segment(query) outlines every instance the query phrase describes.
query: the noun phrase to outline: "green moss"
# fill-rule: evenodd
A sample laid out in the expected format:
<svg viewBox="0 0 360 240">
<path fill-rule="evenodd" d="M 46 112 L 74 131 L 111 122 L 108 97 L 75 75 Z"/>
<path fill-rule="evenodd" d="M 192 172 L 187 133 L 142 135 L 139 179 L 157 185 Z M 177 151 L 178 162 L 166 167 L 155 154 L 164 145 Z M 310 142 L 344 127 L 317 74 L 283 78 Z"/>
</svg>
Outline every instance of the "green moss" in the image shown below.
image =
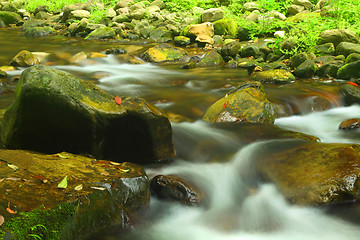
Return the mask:
<svg viewBox="0 0 360 240">
<path fill-rule="evenodd" d="M 22 20 L 19 14 L 13 12 L 1 11 L 0 12 L 0 20 L 1 20 L 6 24 L 4 25 L 15 24 Z"/>
<path fill-rule="evenodd" d="M 234 37 L 238 34 L 237 33 L 238 26 L 235 20 L 231 18 L 226 18 L 216 21 L 213 23 L 214 27 L 214 31 L 215 35 L 227 35 L 233 37 Z"/>
<path fill-rule="evenodd" d="M 19 213 L 19 216 L 15 216 L 10 220 L 5 222 L 1 227 L 0 234 L 1 240 L 4 236 L 4 235 L 9 233 L 15 237 L 15 239 L 33 239 L 38 238 L 35 236 L 41 237 L 37 239 L 42 239 L 51 240 L 60 239 L 60 235 L 64 227 L 75 214 L 78 207 L 73 203 L 65 203 L 53 209 L 45 210 L 41 208 L 34 210 L 30 212 L 23 212 Z"/>
</svg>

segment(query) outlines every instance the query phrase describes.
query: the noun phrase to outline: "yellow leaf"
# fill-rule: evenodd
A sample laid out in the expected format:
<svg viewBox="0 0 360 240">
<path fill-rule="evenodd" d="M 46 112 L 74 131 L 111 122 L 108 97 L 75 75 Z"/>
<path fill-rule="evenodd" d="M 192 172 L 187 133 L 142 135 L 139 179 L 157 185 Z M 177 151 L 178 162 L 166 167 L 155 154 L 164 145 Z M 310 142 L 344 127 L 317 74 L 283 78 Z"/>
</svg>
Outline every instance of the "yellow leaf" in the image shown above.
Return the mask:
<svg viewBox="0 0 360 240">
<path fill-rule="evenodd" d="M 77 186 L 74 188 L 74 190 L 79 191 L 83 189 L 83 184 L 81 184 Z"/>
<path fill-rule="evenodd" d="M 110 164 L 118 166 L 119 165 L 121 165 L 121 163 L 114 162 L 110 161 Z"/>
<path fill-rule="evenodd" d="M 15 165 L 11 164 L 7 164 L 8 166 L 9 167 L 15 171 L 16 171 L 20 168 Z"/>
<path fill-rule="evenodd" d="M 61 158 L 66 159 L 70 158 L 69 157 L 63 154 L 59 153 L 57 155 Z"/>
<path fill-rule="evenodd" d="M 107 189 L 103 187 L 89 187 L 96 190 L 98 190 L 103 191 Z"/>
<path fill-rule="evenodd" d="M 57 187 L 60 188 L 64 189 L 67 188 L 67 176 L 65 176 L 63 180 L 59 183 Z"/>
<path fill-rule="evenodd" d="M 123 172 L 125 172 L 125 173 L 130 171 L 130 169 L 119 169 Z"/>
</svg>

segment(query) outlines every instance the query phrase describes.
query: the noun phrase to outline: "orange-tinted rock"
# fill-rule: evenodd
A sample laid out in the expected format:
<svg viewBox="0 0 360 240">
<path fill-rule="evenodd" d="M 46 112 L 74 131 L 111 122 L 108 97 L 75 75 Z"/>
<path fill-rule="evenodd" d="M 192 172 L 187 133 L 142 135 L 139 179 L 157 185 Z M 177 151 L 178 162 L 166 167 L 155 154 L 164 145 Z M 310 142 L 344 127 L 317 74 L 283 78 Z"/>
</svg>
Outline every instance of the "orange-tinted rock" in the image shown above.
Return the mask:
<svg viewBox="0 0 360 240">
<path fill-rule="evenodd" d="M 339 125 L 339 129 L 344 130 L 348 130 L 355 129 L 360 127 L 360 119 L 356 119 L 358 118 L 354 119 L 349 119 L 344 121 Z"/>
</svg>

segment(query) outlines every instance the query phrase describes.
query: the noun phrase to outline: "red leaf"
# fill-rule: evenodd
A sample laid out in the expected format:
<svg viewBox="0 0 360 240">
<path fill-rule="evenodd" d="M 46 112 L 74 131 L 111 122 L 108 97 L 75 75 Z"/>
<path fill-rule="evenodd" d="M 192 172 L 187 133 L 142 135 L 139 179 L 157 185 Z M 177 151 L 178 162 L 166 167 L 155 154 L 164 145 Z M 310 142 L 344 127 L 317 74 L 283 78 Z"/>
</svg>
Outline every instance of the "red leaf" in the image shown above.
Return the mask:
<svg viewBox="0 0 360 240">
<path fill-rule="evenodd" d="M 115 102 L 119 105 L 121 105 L 122 101 L 121 97 L 117 96 L 116 96 L 114 100 L 115 100 Z"/>
<path fill-rule="evenodd" d="M 46 180 L 46 178 L 40 175 L 31 175 L 29 176 L 39 180 Z"/>
<path fill-rule="evenodd" d="M 8 208 L 7 206 L 6 211 L 10 213 L 11 214 L 16 214 L 16 212 L 10 209 L 10 203 L 8 203 Z"/>
<path fill-rule="evenodd" d="M 223 106 L 223 108 L 226 108 L 228 101 L 226 101 Z"/>
<path fill-rule="evenodd" d="M 359 85 L 353 82 L 346 82 L 346 83 L 354 86 L 359 87 Z"/>
</svg>

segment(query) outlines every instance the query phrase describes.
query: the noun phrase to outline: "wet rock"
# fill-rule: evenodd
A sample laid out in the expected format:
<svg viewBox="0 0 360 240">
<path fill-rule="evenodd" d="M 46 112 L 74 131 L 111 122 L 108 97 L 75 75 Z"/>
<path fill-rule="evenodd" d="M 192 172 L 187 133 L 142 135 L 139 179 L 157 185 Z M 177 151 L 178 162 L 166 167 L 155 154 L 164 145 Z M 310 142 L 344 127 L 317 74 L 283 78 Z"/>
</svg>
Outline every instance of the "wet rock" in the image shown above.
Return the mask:
<svg viewBox="0 0 360 240">
<path fill-rule="evenodd" d="M 4 11 L 0 11 L 0 21 L 1 21 L 7 26 L 11 24 L 16 24 L 23 20 L 22 19 L 20 15 L 14 12 Z"/>
<path fill-rule="evenodd" d="M 200 191 L 186 183 L 178 177 L 173 176 L 157 175 L 150 182 L 150 189 L 158 198 L 177 202 L 188 205 L 199 205 L 202 201 L 202 195 Z"/>
<path fill-rule="evenodd" d="M 349 54 L 354 53 L 360 53 L 360 44 L 358 44 L 347 42 L 341 42 L 336 48 L 336 54 L 339 55 L 344 55 L 346 58 Z"/>
<path fill-rule="evenodd" d="M 253 45 L 247 45 L 243 47 L 241 51 L 241 57 L 244 58 L 251 57 L 255 57 L 255 58 L 259 56 L 260 55 L 260 51 L 258 47 Z"/>
<path fill-rule="evenodd" d="M 350 105 L 354 104 L 355 103 L 360 104 L 360 88 L 356 86 L 354 86 L 350 84 L 343 84 L 340 88 L 340 92 L 344 100 L 345 104 Z"/>
<path fill-rule="evenodd" d="M 186 56 L 186 52 L 182 49 L 168 44 L 160 44 L 156 46 L 148 49 L 143 55 L 143 59 L 146 61 L 151 62 L 158 63 L 162 62 L 175 61 L 179 60 L 185 56 Z"/>
<path fill-rule="evenodd" d="M 230 122 L 251 123 L 272 124 L 274 121 L 274 109 L 272 104 L 268 101 L 264 92 L 262 84 L 258 82 L 248 82 L 243 84 L 236 89 L 230 92 L 224 97 L 220 99 L 211 106 L 207 110 L 202 119 L 206 121 L 213 122 Z"/>
<path fill-rule="evenodd" d="M 273 69 L 275 70 L 271 70 L 265 71 L 255 72 L 252 74 L 252 78 L 257 81 L 260 81 L 261 83 L 280 84 L 284 84 L 289 83 L 295 81 L 295 77 L 290 71 L 283 69 Z"/>
<path fill-rule="evenodd" d="M 160 28 L 157 28 L 153 30 L 150 31 L 150 35 L 149 36 L 150 39 L 159 42 L 168 42 L 172 40 L 173 39 L 173 35 L 171 31 L 169 31 L 164 27 Z"/>
<path fill-rule="evenodd" d="M 339 126 L 339 129 L 342 130 L 349 130 L 356 129 L 360 127 L 360 119 L 356 118 L 352 119 L 349 119 L 342 122 L 341 123 Z"/>
<path fill-rule="evenodd" d="M 292 68 L 296 68 L 300 65 L 307 60 L 311 60 L 312 58 L 305 52 L 300 52 L 302 53 L 297 54 L 290 58 L 290 65 Z"/>
<path fill-rule="evenodd" d="M 225 18 L 214 22 L 214 33 L 217 35 L 224 35 L 234 38 L 237 36 L 238 32 L 238 26 L 235 20 L 231 18 Z"/>
<path fill-rule="evenodd" d="M 257 165 L 259 170 L 265 178 L 276 184 L 282 194 L 296 204 L 307 205 L 321 205 L 333 203 L 343 203 L 352 200 L 358 200 L 360 197 L 359 180 L 360 172 L 359 168 L 360 148 L 358 144 L 339 144 L 307 143 L 291 147 L 282 151 L 274 153 L 267 152 L 260 157 Z"/>
<path fill-rule="evenodd" d="M 212 23 L 208 22 L 207 23 L 197 24 L 190 25 L 186 32 L 185 30 L 185 36 L 189 37 L 199 42 L 208 43 L 213 44 L 213 40 L 212 37 L 214 34 L 214 27 Z"/>
<path fill-rule="evenodd" d="M 333 43 L 326 43 L 324 44 L 318 45 L 314 47 L 314 53 L 318 55 L 333 55 L 335 52 L 335 48 Z"/>
<path fill-rule="evenodd" d="M 184 47 L 185 46 L 190 45 L 191 41 L 191 39 L 187 37 L 183 36 L 176 36 L 174 39 L 174 43 L 176 46 L 180 46 Z"/>
<path fill-rule="evenodd" d="M 131 218 L 137 216 L 138 211 L 148 206 L 150 194 L 149 187 L 149 181 L 141 166 L 129 163 L 114 165 L 110 161 L 97 160 L 64 152 L 48 155 L 20 150 L 7 150 L 1 149 L 0 154 L 2 161 L 0 165 L 0 174 L 7 177 L 0 180 L 0 192 L 3 197 L 0 200 L 0 207 L 5 209 L 8 207 L 17 212 L 16 216 L 5 211 L 1 213 L 7 221 L 0 228 L 17 239 L 22 239 L 29 234 L 34 233 L 32 227 L 40 224 L 45 227 L 37 228 L 35 233 L 46 239 L 90 239 L 91 235 L 110 231 L 114 229 L 125 230 L 131 227 Z M 66 176 L 67 184 L 61 188 L 57 186 Z M 17 222 L 21 222 L 21 232 L 18 226 Z"/>
<path fill-rule="evenodd" d="M 317 67 L 314 61 L 315 60 L 306 60 L 295 69 L 294 74 L 296 77 L 303 78 L 309 78 L 313 77 L 317 69 Z"/>
<path fill-rule="evenodd" d="M 343 66 L 343 62 L 341 61 L 333 61 L 326 63 L 319 67 L 317 71 L 316 70 L 316 75 L 320 77 L 332 77 L 336 78 L 337 77 L 337 73 L 340 68 L 341 67 Z"/>
<path fill-rule="evenodd" d="M 198 66 L 202 67 L 211 66 L 218 66 L 224 63 L 225 62 L 221 55 L 215 50 L 211 50 L 204 55 L 200 61 L 199 60 Z"/>
<path fill-rule="evenodd" d="M 42 37 L 50 35 L 56 34 L 56 30 L 53 28 L 49 26 L 45 26 L 43 27 L 33 27 L 27 28 L 25 32 L 25 36 L 29 38 L 40 37 Z"/>
<path fill-rule="evenodd" d="M 225 56 L 229 56 L 234 58 L 238 53 L 239 55 L 240 47 L 241 49 L 241 44 L 237 41 L 232 41 L 223 46 L 223 48 L 221 50 L 222 55 Z"/>
<path fill-rule="evenodd" d="M 360 59 L 360 53 L 352 53 L 350 54 L 349 54 L 345 60 L 345 64 L 351 63 L 352 62 L 359 61 Z"/>
<path fill-rule="evenodd" d="M 359 72 L 360 66 L 360 61 L 356 61 L 345 65 L 338 70 L 338 78 L 348 80 L 351 78 L 360 78 L 360 70 Z"/>
<path fill-rule="evenodd" d="M 110 49 L 106 49 L 105 52 L 107 54 L 113 54 L 115 55 L 120 54 L 124 54 L 128 52 L 124 49 L 120 48 L 112 48 Z"/>
<path fill-rule="evenodd" d="M 320 38 L 320 44 L 329 43 L 333 43 L 335 47 L 342 42 L 358 43 L 359 41 L 359 36 L 354 32 L 349 30 L 343 29 L 333 29 L 331 30 L 326 30 L 321 33 Z"/>
<path fill-rule="evenodd" d="M 140 98 L 128 97 L 122 98 L 121 104 L 116 103 L 112 95 L 100 89 L 91 83 L 83 81 L 65 72 L 45 66 L 37 65 L 25 70 L 22 74 L 17 86 L 15 101 L 7 110 L 2 123 L 1 136 L 2 141 L 7 148 L 28 149 L 42 152 L 51 153 L 65 150 L 76 153 L 88 153 L 93 155 L 97 158 L 102 158 L 120 162 L 126 161 L 142 163 L 147 163 L 173 157 L 174 151 L 171 137 L 172 131 L 169 121 L 163 112 L 151 104 Z"/>
<path fill-rule="evenodd" d="M 206 22 L 213 22 L 224 18 L 224 11 L 222 9 L 218 8 L 211 8 L 206 10 L 202 13 L 201 18 L 203 23 Z"/>
<path fill-rule="evenodd" d="M 110 27 L 100 27 L 91 32 L 90 33 L 85 39 L 88 40 L 98 40 L 114 38 L 116 35 L 116 34 L 115 30 Z"/>
<path fill-rule="evenodd" d="M 22 51 L 18 53 L 15 57 L 11 59 L 10 63 L 12 66 L 19 67 L 26 67 L 34 65 L 39 63 L 39 59 L 34 55 L 30 52 L 26 50 L 22 50 Z"/>
</svg>

